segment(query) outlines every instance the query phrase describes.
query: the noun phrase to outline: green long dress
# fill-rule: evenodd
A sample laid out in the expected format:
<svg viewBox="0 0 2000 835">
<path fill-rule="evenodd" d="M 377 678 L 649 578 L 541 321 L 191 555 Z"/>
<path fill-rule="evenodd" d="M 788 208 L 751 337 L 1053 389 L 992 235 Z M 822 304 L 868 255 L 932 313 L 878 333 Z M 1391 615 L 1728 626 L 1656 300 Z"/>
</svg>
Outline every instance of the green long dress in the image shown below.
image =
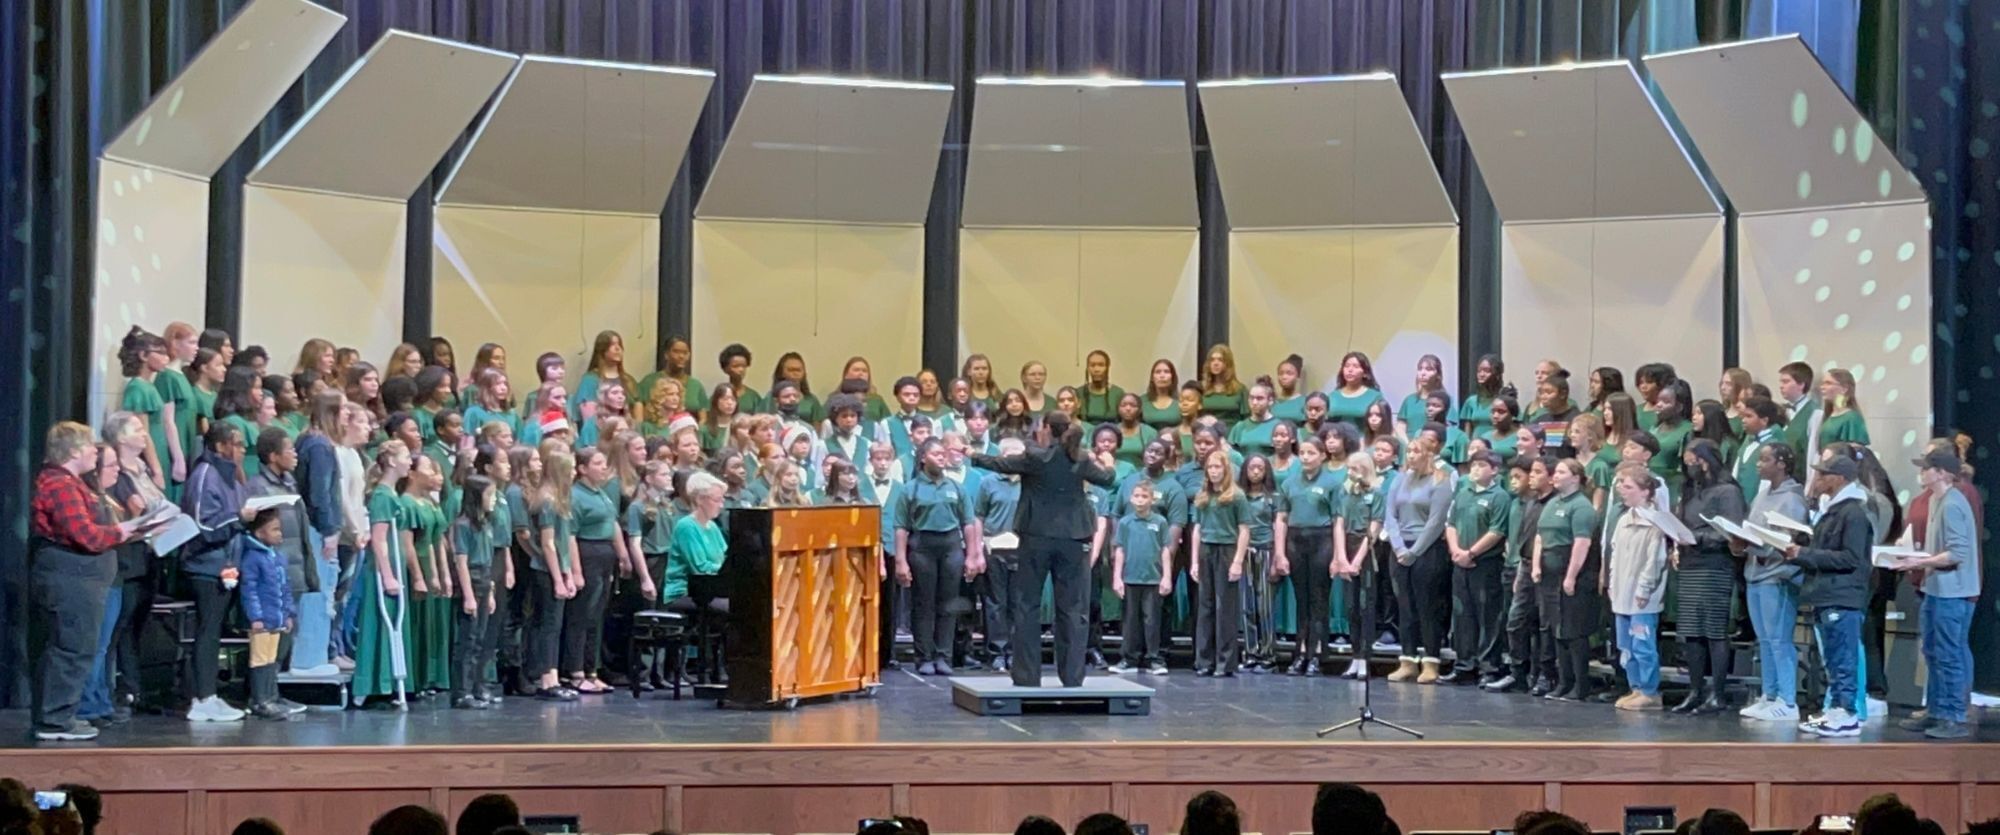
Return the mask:
<svg viewBox="0 0 2000 835">
<path fill-rule="evenodd" d="M 137 415 L 144 421 L 162 472 L 171 470 L 171 455 L 168 445 L 168 435 L 170 428 L 165 424 L 162 413 L 166 402 L 153 382 L 136 376 L 128 379 L 121 398 L 120 409 Z"/>
<path fill-rule="evenodd" d="M 384 597 L 371 545 L 359 556 L 358 579 L 353 593 L 359 596 L 358 634 L 351 694 L 355 704 L 361 704 L 370 696 L 395 695 L 397 687 L 393 658 L 395 651 L 393 630 L 397 618 L 404 617 L 403 632 L 406 637 L 411 632 L 404 603 L 408 600 L 407 580 L 400 534 L 412 528 L 412 521 L 404 505 L 389 487 L 377 485 L 368 493 L 367 506 L 370 527 L 383 523 L 389 525 L 388 558 L 393 575 L 406 586 L 403 595 Z M 405 690 L 413 687 L 406 673 Z M 407 644 L 402 650 L 407 660 Z"/>
<path fill-rule="evenodd" d="M 450 652 L 454 619 L 454 597 L 443 595 L 437 578 L 427 578 L 428 593 L 416 599 L 411 611 L 416 628 L 406 631 L 406 642 L 412 649 L 412 688 L 422 690 L 444 690 L 450 687 Z M 448 519 L 437 503 L 427 498 L 405 496 L 404 501 L 408 505 L 420 561 L 441 545 L 448 526 Z"/>
<path fill-rule="evenodd" d="M 170 368 L 161 371 L 153 382 L 163 401 L 176 407 L 172 431 L 180 443 L 185 467 L 190 471 L 199 450 L 194 444 L 197 440 L 193 387 L 181 370 Z M 170 450 L 162 445 L 159 451 L 161 467 L 172 477 L 172 459 Z M 173 480 L 169 487 L 169 497 L 177 501 L 180 495 L 181 481 Z"/>
</svg>

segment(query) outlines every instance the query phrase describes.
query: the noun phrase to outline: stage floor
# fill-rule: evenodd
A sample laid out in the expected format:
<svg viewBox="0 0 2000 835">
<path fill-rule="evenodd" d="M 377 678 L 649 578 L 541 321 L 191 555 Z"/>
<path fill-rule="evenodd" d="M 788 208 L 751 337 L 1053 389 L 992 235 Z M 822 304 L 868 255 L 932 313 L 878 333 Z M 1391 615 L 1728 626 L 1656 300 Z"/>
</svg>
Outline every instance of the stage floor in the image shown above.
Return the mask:
<svg viewBox="0 0 2000 835">
<path fill-rule="evenodd" d="M 1166 677 L 1131 677 L 1156 689 L 1151 715 L 1040 714 L 985 718 L 953 706 L 949 680 L 892 670 L 874 698 L 850 698 L 774 712 L 720 711 L 713 702 L 687 697 L 676 703 L 660 692 L 635 701 L 627 690 L 562 704 L 511 698 L 497 711 L 450 710 L 442 697 L 416 703 L 408 714 L 380 710 L 310 713 L 288 722 L 190 723 L 177 716 L 139 716 L 127 725 L 105 729 L 96 748 L 544 745 L 663 744 L 720 745 L 869 745 L 885 743 L 1235 743 L 1312 742 L 1314 730 L 1354 717 L 1361 702 L 1361 684 L 1331 677 L 1311 679 L 1246 674 L 1230 679 L 1199 678 L 1182 669 Z M 1759 723 L 1734 716 L 1696 717 L 1617 711 L 1608 705 L 1563 703 L 1480 692 L 1477 688 L 1387 683 L 1378 679 L 1372 687 L 1378 716 L 1423 731 L 1431 741 L 1463 743 L 1812 743 L 1789 723 Z M 1892 720 L 1908 714 L 1898 709 L 1890 721 L 1870 720 L 1861 737 L 1836 742 L 1925 742 L 1919 735 L 1896 729 Z M 1407 737 L 1376 727 L 1359 736 L 1350 730 L 1328 741 L 1406 742 Z M 1975 742 L 2000 744 L 2000 721 L 1975 718 Z M 26 713 L 12 711 L 4 721 L 23 732 L 6 736 L 8 747 L 27 747 Z M 74 744 L 41 747 L 84 749 Z"/>
</svg>

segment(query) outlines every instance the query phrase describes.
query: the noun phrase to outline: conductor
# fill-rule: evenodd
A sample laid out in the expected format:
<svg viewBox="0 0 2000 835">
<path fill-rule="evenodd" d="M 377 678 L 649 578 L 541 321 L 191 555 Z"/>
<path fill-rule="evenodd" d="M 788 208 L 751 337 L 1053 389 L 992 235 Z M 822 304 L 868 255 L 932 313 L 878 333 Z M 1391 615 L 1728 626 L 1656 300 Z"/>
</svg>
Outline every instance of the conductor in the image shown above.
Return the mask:
<svg viewBox="0 0 2000 835">
<path fill-rule="evenodd" d="M 1019 565 L 1010 589 L 1010 611 L 1014 630 L 1013 645 L 1022 650 L 1010 671 L 1016 686 L 1040 687 L 1039 617 L 1040 593 L 1046 578 L 1053 575 L 1055 657 L 1058 676 L 1064 687 L 1081 687 L 1085 673 L 1085 648 L 1090 581 L 1089 546 L 1096 522 L 1084 482 L 1109 488 L 1115 481 L 1113 469 L 1094 460 L 1080 449 L 1082 430 L 1067 413 L 1050 412 L 1036 428 L 1034 440 L 1024 452 L 1003 456 L 972 455 L 971 464 L 994 472 L 1021 476 L 1021 493 L 1014 527 L 1020 539 Z"/>
</svg>

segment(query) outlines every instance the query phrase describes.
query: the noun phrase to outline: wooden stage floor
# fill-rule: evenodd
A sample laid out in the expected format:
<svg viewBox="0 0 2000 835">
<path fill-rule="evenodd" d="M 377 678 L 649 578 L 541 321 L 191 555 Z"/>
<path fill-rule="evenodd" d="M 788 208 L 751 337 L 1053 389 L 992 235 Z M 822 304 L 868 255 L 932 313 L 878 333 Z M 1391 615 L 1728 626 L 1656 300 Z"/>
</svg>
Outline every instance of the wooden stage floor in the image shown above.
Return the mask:
<svg viewBox="0 0 2000 835">
<path fill-rule="evenodd" d="M 851 831 L 855 819 L 897 811 L 925 816 L 939 833 L 1005 832 L 1026 812 L 1045 812 L 1067 822 L 1109 808 L 1171 832 L 1186 798 L 1204 787 L 1222 786 L 1247 807 L 1246 832 L 1282 833 L 1306 830 L 1313 783 L 1341 778 L 1382 790 L 1404 829 L 1491 829 L 1522 809 L 1545 806 L 1578 814 L 1600 829 L 1615 829 L 1627 803 L 1736 808 L 1758 825 L 1798 826 L 1882 789 L 1899 791 L 1951 831 L 2000 812 L 2000 719 L 1990 719 L 1971 742 L 1933 744 L 1878 719 L 1859 739 L 1827 741 L 1801 737 L 1794 727 L 1723 717 L 1693 718 L 1483 693 L 1473 688 L 1375 684 L 1376 713 L 1429 734 L 1420 742 L 1380 729 L 1319 740 L 1312 731 L 1355 715 L 1361 697 L 1357 682 L 1272 676 L 1205 679 L 1183 673 L 1145 681 L 1158 687 L 1151 716 L 1043 715 L 981 718 L 952 705 L 948 682 L 891 670 L 879 694 L 780 712 L 721 711 L 711 702 L 613 694 L 560 705 L 513 698 L 497 711 L 453 711 L 436 699 L 405 714 L 382 710 L 310 714 L 292 722 L 195 725 L 174 717 L 142 716 L 94 743 L 0 749 L 0 775 L 30 776 L 38 786 L 77 780 L 113 793 L 127 810 L 147 809 L 146 826 L 105 832 L 222 833 L 244 816 L 267 813 L 306 822 L 306 831 L 359 831 L 357 826 L 312 823 L 414 801 L 454 809 L 484 790 L 507 790 L 533 808 L 584 813 L 589 831 L 647 831 L 664 825 L 690 833 L 834 833 Z M 11 742 L 25 739 L 25 715 L 10 712 Z"/>
</svg>

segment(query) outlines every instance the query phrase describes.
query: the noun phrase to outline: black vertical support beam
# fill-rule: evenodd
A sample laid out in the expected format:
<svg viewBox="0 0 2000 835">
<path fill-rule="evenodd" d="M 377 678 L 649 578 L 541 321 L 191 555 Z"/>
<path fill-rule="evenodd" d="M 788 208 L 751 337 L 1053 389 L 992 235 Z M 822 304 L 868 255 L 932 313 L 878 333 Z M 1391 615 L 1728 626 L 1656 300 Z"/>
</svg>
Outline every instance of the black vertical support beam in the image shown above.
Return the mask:
<svg viewBox="0 0 2000 835">
<path fill-rule="evenodd" d="M 977 0 L 964 0 L 951 5 L 947 26 L 933 27 L 935 54 L 947 55 L 953 63 L 951 81 L 956 89 L 952 109 L 945 130 L 931 202 L 925 221 L 922 308 L 921 356 L 923 365 L 946 379 L 957 375 L 960 296 L 960 234 L 975 80 Z"/>
</svg>

